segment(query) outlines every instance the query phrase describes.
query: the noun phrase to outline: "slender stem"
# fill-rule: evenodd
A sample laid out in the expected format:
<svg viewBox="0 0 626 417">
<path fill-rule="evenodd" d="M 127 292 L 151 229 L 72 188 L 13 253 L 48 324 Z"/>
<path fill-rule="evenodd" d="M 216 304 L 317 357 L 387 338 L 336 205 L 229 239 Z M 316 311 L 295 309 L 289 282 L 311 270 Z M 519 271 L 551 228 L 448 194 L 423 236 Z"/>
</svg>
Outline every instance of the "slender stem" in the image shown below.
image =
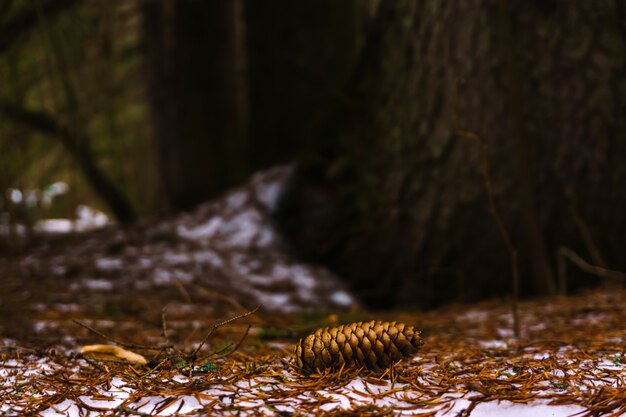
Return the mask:
<svg viewBox="0 0 626 417">
<path fill-rule="evenodd" d="M 488 148 L 486 143 L 474 132 L 463 130 L 459 130 L 455 133 L 464 138 L 469 139 L 481 145 L 482 155 L 481 174 L 483 178 L 485 190 L 487 195 L 489 210 L 496 224 L 500 234 L 505 244 L 510 257 L 512 276 L 512 302 L 511 302 L 513 321 L 513 328 L 515 337 L 519 338 L 520 334 L 520 326 L 518 302 L 519 298 L 519 280 L 518 253 L 500 215 L 496 208 L 490 171 L 490 167 L 488 157 Z"/>
</svg>

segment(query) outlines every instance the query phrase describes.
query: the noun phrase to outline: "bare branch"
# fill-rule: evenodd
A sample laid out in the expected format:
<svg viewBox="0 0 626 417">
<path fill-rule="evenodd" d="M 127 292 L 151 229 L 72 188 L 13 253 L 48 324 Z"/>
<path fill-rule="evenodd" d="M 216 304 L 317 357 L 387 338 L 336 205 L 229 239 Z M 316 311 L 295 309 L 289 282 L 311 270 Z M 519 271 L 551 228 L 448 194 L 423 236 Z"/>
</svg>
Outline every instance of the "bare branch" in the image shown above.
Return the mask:
<svg viewBox="0 0 626 417">
<path fill-rule="evenodd" d="M 130 202 L 98 166 L 87 146 L 90 141 L 86 138 L 76 134 L 47 113 L 24 108 L 0 97 L 0 112 L 9 118 L 13 122 L 57 139 L 72 156 L 81 169 L 94 191 L 98 193 L 108 205 L 118 221 L 125 224 L 133 222 L 136 218 L 135 212 Z"/>
<path fill-rule="evenodd" d="M 490 171 L 490 166 L 488 156 L 488 147 L 484 140 L 474 132 L 463 130 L 457 130 L 456 134 L 461 137 L 473 141 L 481 146 L 482 156 L 481 174 L 483 178 L 484 185 L 488 200 L 489 210 L 496 224 L 502 238 L 505 244 L 511 260 L 512 286 L 512 309 L 514 333 L 516 337 L 520 337 L 519 307 L 518 309 L 519 289 L 519 280 L 518 253 L 500 215 L 496 208 Z"/>
<path fill-rule="evenodd" d="M 568 259 L 582 270 L 593 275 L 595 275 L 605 279 L 620 281 L 626 281 L 626 273 L 619 271 L 611 270 L 600 266 L 592 265 L 570 249 L 564 246 L 559 249 L 560 255 Z"/>
<path fill-rule="evenodd" d="M 207 341 L 214 331 L 218 328 L 228 324 L 234 321 L 239 319 L 244 318 L 255 313 L 261 306 L 257 306 L 256 308 L 252 310 L 234 317 L 228 319 L 213 325 L 203 340 L 199 345 L 188 357 L 188 358 L 192 359 L 196 358 L 197 354 Z M 247 336 L 247 330 L 246 333 Z"/>
<path fill-rule="evenodd" d="M 49 0 L 44 4 L 22 12 L 15 17 L 0 28 L 0 55 L 4 52 L 20 38 L 32 30 L 39 22 L 39 12 L 48 17 L 53 17 L 74 6 L 83 0 Z"/>
</svg>

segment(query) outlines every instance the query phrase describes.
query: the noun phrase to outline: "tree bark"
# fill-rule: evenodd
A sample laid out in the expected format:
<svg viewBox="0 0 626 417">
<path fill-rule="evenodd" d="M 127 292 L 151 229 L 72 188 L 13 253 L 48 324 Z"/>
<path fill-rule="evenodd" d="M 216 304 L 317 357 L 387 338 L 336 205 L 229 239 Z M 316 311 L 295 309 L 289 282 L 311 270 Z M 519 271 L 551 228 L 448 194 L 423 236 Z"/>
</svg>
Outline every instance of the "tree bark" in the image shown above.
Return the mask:
<svg viewBox="0 0 626 417">
<path fill-rule="evenodd" d="M 350 103 L 339 126 L 330 132 L 335 144 L 300 187 L 300 196 L 313 193 L 325 195 L 327 214 L 319 217 L 301 215 L 292 230 L 294 238 L 301 242 L 303 251 L 334 266 L 347 277 L 365 301 L 380 306 L 407 304 L 430 306 L 452 299 L 469 299 L 506 294 L 510 291 L 508 255 L 488 210 L 480 173 L 481 147 L 454 134 L 460 129 L 478 134 L 488 145 L 495 202 L 519 254 L 521 289 L 524 294 L 547 294 L 552 291 L 554 254 L 562 243 L 584 252 L 591 242 L 612 269 L 623 269 L 626 260 L 617 237 L 626 234 L 626 196 L 619 189 L 626 179 L 626 165 L 617 162 L 626 157 L 624 109 L 624 24 L 619 15 L 620 3 L 584 1 L 575 3 L 474 0 L 463 2 L 417 2 L 409 0 L 382 0 L 360 61 L 345 93 Z M 579 275 L 573 287 L 591 280 Z M 573 189 L 576 199 L 566 197 L 566 189 Z M 568 213 L 578 213 L 576 220 Z"/>
<path fill-rule="evenodd" d="M 188 209 L 240 181 L 248 174 L 246 153 L 247 115 L 244 42 L 245 32 L 242 17 L 242 0 L 232 0 L 213 2 L 200 2 L 191 0 L 167 1 L 155 0 L 146 2 L 143 7 L 143 29 L 146 52 L 146 67 L 154 141 L 159 157 L 162 189 L 166 205 L 174 209 Z"/>
</svg>

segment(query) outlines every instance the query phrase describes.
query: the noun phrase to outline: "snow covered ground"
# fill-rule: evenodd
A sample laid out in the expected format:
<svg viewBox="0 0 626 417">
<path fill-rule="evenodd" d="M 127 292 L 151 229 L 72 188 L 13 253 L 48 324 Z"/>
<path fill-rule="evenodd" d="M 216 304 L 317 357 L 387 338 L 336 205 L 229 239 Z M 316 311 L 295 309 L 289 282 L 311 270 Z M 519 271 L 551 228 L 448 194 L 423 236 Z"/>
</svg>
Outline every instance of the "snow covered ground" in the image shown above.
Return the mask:
<svg viewBox="0 0 626 417">
<path fill-rule="evenodd" d="M 609 293 L 592 293 L 573 297 L 522 303 L 522 338 L 514 338 L 510 333 L 510 315 L 507 304 L 495 301 L 474 306 L 458 306 L 439 311 L 399 317 L 424 329 L 424 345 L 416 356 L 381 375 L 351 371 L 321 375 L 299 375 L 289 364 L 294 340 L 269 341 L 256 338 L 258 327 L 235 354 L 219 358 L 208 357 L 194 364 L 168 365 L 166 360 L 147 367 L 82 358 L 75 340 L 75 348 L 59 347 L 53 350 L 27 349 L 10 340 L 3 341 L 0 351 L 0 412 L 7 415 L 34 414 L 50 416 L 119 415 L 160 416 L 173 415 L 308 416 L 333 415 L 346 411 L 347 415 L 450 416 L 492 417 L 497 416 L 617 416 L 626 414 L 626 302 L 626 291 L 616 291 Z"/>
<path fill-rule="evenodd" d="M 72 392 L 69 399 L 60 394 L 57 401 L 38 413 L 42 416 L 67 416 L 100 415 L 114 412 L 118 415 L 145 415 L 156 416 L 185 415 L 203 415 L 209 411 L 212 415 L 276 416 L 302 412 L 306 415 L 316 415 L 321 412 L 353 411 L 358 410 L 370 415 L 392 411 L 394 415 L 419 415 L 448 416 L 471 415 L 477 417 L 510 416 L 548 416 L 563 417 L 585 413 L 586 409 L 578 405 L 550 405 L 550 400 L 540 399 L 524 403 L 497 400 L 473 404 L 472 399 L 481 396 L 480 392 L 447 393 L 436 399 L 421 400 L 422 393 L 405 383 L 393 383 L 388 380 L 377 380 L 358 377 L 335 386 L 309 389 L 307 380 L 289 372 L 276 370 L 275 376 L 254 377 L 231 384 L 219 378 L 212 382 L 210 376 L 190 378 L 179 374 L 169 382 L 170 390 L 157 389 L 153 395 L 137 394 L 137 390 L 132 387 L 138 384 L 129 378 L 114 377 L 95 386 L 87 386 Z M 12 390 L 28 391 L 39 385 L 31 383 L 48 374 L 59 373 L 60 365 L 46 361 L 37 361 L 37 369 L 30 369 L 22 361 L 12 360 L 2 364 L 1 370 L 3 399 L 0 411 L 8 415 L 19 414 L 22 410 L 20 406 L 11 402 Z M 67 373 L 67 383 L 79 384 L 80 371 L 76 367 Z M 176 393 L 181 390 L 185 390 L 196 383 L 207 386 L 191 393 Z"/>
<path fill-rule="evenodd" d="M 77 291 L 91 289 L 103 293 L 162 290 L 185 287 L 189 293 L 199 286 L 207 290 L 226 295 L 251 308 L 259 304 L 266 310 L 287 313 L 325 309 L 348 309 L 356 306 L 356 300 L 339 279 L 326 269 L 300 261 L 291 254 L 272 218 L 293 174 L 294 168 L 288 164 L 254 174 L 248 182 L 216 199 L 201 205 L 191 212 L 178 214 L 170 218 L 148 221 L 129 230 L 113 227 L 80 238 L 79 243 L 61 249 L 51 244 L 21 259 L 20 268 L 38 276 L 62 279 L 69 275 L 83 274 L 82 283 L 74 283 L 72 288 Z M 59 221 L 49 221 L 44 225 L 49 230 L 61 231 L 65 226 Z M 85 218 L 97 218 L 86 214 Z"/>
</svg>

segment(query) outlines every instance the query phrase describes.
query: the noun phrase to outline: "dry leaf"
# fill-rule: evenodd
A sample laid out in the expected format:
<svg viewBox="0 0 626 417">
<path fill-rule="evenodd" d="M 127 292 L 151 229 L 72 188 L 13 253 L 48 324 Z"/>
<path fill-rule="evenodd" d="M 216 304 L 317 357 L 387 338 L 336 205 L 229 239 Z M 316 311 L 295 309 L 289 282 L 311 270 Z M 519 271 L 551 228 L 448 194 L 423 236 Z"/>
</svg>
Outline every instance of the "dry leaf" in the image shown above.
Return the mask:
<svg viewBox="0 0 626 417">
<path fill-rule="evenodd" d="M 143 365 L 147 364 L 147 360 L 141 355 L 114 345 L 94 344 L 96 345 L 87 345 L 82 347 L 81 352 L 84 355 L 98 359 L 119 360 L 126 361 L 131 363 Z"/>
</svg>

